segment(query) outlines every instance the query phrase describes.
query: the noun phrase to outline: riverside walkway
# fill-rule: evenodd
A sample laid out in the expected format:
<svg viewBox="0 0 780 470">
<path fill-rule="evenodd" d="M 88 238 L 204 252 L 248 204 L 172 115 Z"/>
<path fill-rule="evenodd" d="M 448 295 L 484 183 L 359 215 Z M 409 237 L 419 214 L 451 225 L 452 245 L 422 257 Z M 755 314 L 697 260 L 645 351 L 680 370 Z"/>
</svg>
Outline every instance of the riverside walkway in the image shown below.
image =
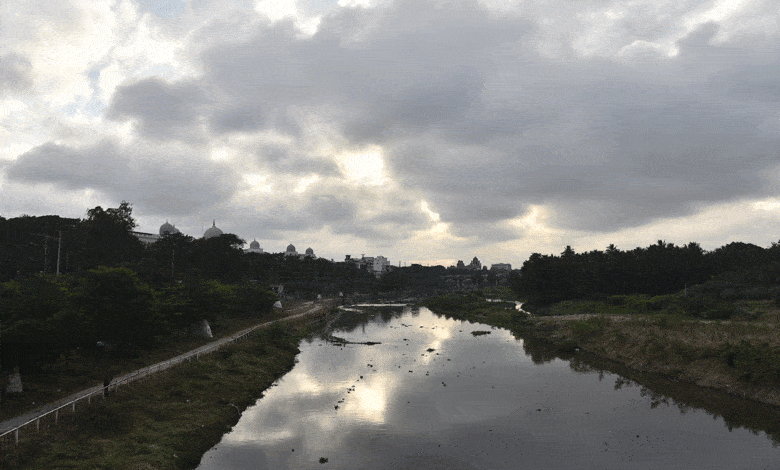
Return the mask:
<svg viewBox="0 0 780 470">
<path fill-rule="evenodd" d="M 202 354 L 213 352 L 225 345 L 245 337 L 256 330 L 280 322 L 301 318 L 331 307 L 334 302 L 326 300 L 314 302 L 307 302 L 290 309 L 289 315 L 273 320 L 264 322 L 242 330 L 180 355 L 114 378 L 108 388 L 115 389 L 120 386 L 169 368 L 185 361 L 196 359 Z M 0 440 L 15 432 L 15 439 L 18 443 L 18 432 L 22 427 L 34 424 L 37 426 L 41 418 L 54 414 L 54 420 L 57 421 L 60 409 L 71 407 L 75 412 L 77 402 L 82 407 L 84 402 L 90 402 L 93 397 L 102 396 L 105 387 L 101 384 L 80 391 L 62 399 L 51 402 L 25 414 L 0 422 Z"/>
</svg>

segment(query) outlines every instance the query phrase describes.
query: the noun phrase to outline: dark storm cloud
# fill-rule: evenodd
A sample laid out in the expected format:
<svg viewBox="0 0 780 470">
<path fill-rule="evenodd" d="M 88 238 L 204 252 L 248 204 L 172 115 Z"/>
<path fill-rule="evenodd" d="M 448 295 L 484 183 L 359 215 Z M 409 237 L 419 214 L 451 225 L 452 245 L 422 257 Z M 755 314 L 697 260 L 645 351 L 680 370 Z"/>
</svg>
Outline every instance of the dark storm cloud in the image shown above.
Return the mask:
<svg viewBox="0 0 780 470">
<path fill-rule="evenodd" d="M 26 56 L 16 53 L 8 53 L 0 57 L 0 95 L 4 95 L 29 90 L 32 85 L 32 65 L 30 61 Z"/>
<path fill-rule="evenodd" d="M 102 188 L 116 184 L 122 184 L 123 177 L 128 171 L 127 163 L 118 157 L 118 148 L 111 142 L 105 141 L 85 149 L 75 149 L 50 142 L 34 148 L 23 154 L 14 162 L 7 167 L 7 176 L 13 181 L 36 183 L 50 183 L 58 185 L 66 189 Z"/>
<path fill-rule="evenodd" d="M 131 84 L 120 86 L 116 90 L 106 114 L 110 119 L 121 121 L 131 119 L 136 120 L 138 129 L 142 135 L 159 140 L 184 140 L 188 137 L 199 137 L 199 126 L 200 108 L 206 105 L 209 101 L 205 93 L 197 85 L 190 83 L 168 83 L 157 78 L 149 78 Z"/>
<path fill-rule="evenodd" d="M 105 141 L 82 149 L 49 143 L 36 147 L 22 155 L 5 169 L 8 177 L 12 181 L 32 183 L 48 183 L 69 190 L 89 189 L 100 191 L 117 200 L 127 200 L 144 207 L 147 213 L 167 215 L 182 215 L 222 202 L 229 198 L 235 189 L 235 175 L 226 167 L 214 162 L 192 149 L 171 147 L 134 142 L 132 146 L 124 147 L 113 141 Z"/>
</svg>

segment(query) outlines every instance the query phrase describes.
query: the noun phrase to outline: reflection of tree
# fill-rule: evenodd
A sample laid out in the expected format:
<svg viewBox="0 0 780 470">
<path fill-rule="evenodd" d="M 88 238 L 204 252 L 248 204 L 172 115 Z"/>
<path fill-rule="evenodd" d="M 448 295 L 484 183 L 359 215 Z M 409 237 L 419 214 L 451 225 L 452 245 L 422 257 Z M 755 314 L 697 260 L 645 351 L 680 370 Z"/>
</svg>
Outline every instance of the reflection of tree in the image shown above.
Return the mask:
<svg viewBox="0 0 780 470">
<path fill-rule="evenodd" d="M 775 445 L 780 445 L 780 410 L 775 407 L 732 396 L 722 392 L 664 379 L 655 375 L 638 372 L 616 363 L 585 354 L 579 354 L 569 358 L 571 370 L 579 373 L 598 374 L 602 377 L 605 373 L 618 374 L 615 380 L 615 391 L 627 387 L 639 387 L 641 396 L 649 399 L 651 410 L 662 406 L 675 407 L 683 414 L 695 409 L 701 409 L 714 418 L 722 418 L 727 429 L 744 428 L 755 434 L 763 430 Z M 546 356 L 548 362 L 558 357 L 553 353 L 552 357 Z M 524 348 L 529 342 L 524 339 Z M 539 349 L 534 353 L 539 355 Z"/>
<path fill-rule="evenodd" d="M 359 328 L 365 327 L 369 323 L 377 317 L 381 319 L 384 324 L 388 323 L 392 320 L 401 317 L 404 313 L 403 307 L 362 307 L 358 309 L 342 311 L 338 319 L 332 324 L 332 328 L 348 332 L 352 332 Z"/>
<path fill-rule="evenodd" d="M 525 353 L 530 357 L 535 365 L 540 365 L 551 362 L 560 357 L 561 353 L 555 346 L 548 342 L 531 338 L 523 338 L 523 348 Z M 583 370 L 580 372 L 590 372 L 590 370 Z"/>
</svg>

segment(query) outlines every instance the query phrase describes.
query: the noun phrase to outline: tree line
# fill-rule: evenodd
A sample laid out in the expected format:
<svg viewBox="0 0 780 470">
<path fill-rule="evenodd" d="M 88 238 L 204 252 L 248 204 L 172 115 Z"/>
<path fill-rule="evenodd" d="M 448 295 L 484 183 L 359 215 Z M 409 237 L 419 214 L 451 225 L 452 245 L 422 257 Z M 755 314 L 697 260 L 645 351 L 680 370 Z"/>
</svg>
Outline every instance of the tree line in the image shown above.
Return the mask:
<svg viewBox="0 0 780 470">
<path fill-rule="evenodd" d="M 130 203 L 123 202 L 118 208 L 96 207 L 87 211 L 85 219 L 72 219 L 56 216 L 0 218 L 0 328 L 2 368 L 6 370 L 21 364 L 31 366 L 43 364 L 74 348 L 88 351 L 107 344 L 126 353 L 154 346 L 203 319 L 213 323 L 231 317 L 257 317 L 267 314 L 278 297 L 269 286 L 282 283 L 285 294 L 302 298 L 315 298 L 319 295 L 348 294 L 373 288 L 376 284 L 375 276 L 354 266 L 321 259 L 287 257 L 282 254 L 244 253 L 244 240 L 231 233 L 203 240 L 180 234 L 166 234 L 154 243 L 145 246 L 132 232 L 136 226 Z"/>
<path fill-rule="evenodd" d="M 780 244 L 774 243 L 768 249 L 749 243 L 733 242 L 709 252 L 694 242 L 679 246 L 659 240 L 656 244 L 623 252 L 611 244 L 605 251 L 595 250 L 576 254 L 568 245 L 560 255 L 532 254 L 512 280 L 512 286 L 518 295 L 532 305 L 546 305 L 567 300 L 585 299 L 598 300 L 611 296 L 639 294 L 655 296 L 683 291 L 690 295 L 708 295 L 726 299 L 747 298 L 776 298 L 780 293 Z"/>
</svg>

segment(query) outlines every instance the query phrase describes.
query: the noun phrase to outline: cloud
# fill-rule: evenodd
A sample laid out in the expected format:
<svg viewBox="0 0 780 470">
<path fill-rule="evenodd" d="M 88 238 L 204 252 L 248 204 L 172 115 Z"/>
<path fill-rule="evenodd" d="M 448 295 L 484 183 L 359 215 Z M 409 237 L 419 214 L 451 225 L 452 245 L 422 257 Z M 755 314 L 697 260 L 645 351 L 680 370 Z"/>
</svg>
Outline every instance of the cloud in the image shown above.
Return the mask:
<svg viewBox="0 0 780 470">
<path fill-rule="evenodd" d="M 206 95 L 197 85 L 189 83 L 169 83 L 156 78 L 148 78 L 132 84 L 118 86 L 105 116 L 115 120 L 136 120 L 138 131 L 144 136 L 159 140 L 181 139 L 185 137 L 195 138 L 200 135 L 199 110 L 208 103 Z"/>
<path fill-rule="evenodd" d="M 22 92 L 29 90 L 32 86 L 32 65 L 29 59 L 22 54 L 14 53 L 9 53 L 0 57 L 0 95 Z"/>
<path fill-rule="evenodd" d="M 194 149 L 135 142 L 127 147 L 111 140 L 104 140 L 95 145 L 82 148 L 69 147 L 49 142 L 25 153 L 6 167 L 6 174 L 11 181 L 38 184 L 52 184 L 67 190 L 88 189 L 101 192 L 116 200 L 127 200 L 141 205 L 149 212 L 164 215 L 190 214 L 227 200 L 235 189 L 235 177 L 230 169 L 209 159 Z"/>
<path fill-rule="evenodd" d="M 777 191 L 780 85 L 780 14 L 773 2 L 627 1 L 494 1 L 268 2 L 232 1 L 224 5 L 210 0 L 188 3 L 171 18 L 155 14 L 150 2 L 121 2 L 109 10 L 77 2 L 68 11 L 19 9 L 22 31 L 5 57 L 1 84 L 8 110 L 5 176 L 16 185 L 52 185 L 78 192 L 87 188 L 137 203 L 139 210 L 197 218 L 208 213 L 251 232 L 276 237 L 338 237 L 371 246 L 390 246 L 416 253 L 435 248 L 449 251 L 447 258 L 464 258 L 457 250 L 539 243 L 540 237 L 594 237 L 628 233 L 674 218 L 694 217 L 705 208 L 773 197 Z M 67 56 L 47 42 L 47 27 L 71 39 L 78 59 L 67 74 L 60 72 Z M 534 227 L 514 224 L 536 210 L 545 215 Z M 113 25 L 101 31 L 87 11 Z M 420 209 L 422 200 L 440 219 L 434 222 Z M 20 92 L 32 96 L 30 106 L 12 97 Z"/>
</svg>

